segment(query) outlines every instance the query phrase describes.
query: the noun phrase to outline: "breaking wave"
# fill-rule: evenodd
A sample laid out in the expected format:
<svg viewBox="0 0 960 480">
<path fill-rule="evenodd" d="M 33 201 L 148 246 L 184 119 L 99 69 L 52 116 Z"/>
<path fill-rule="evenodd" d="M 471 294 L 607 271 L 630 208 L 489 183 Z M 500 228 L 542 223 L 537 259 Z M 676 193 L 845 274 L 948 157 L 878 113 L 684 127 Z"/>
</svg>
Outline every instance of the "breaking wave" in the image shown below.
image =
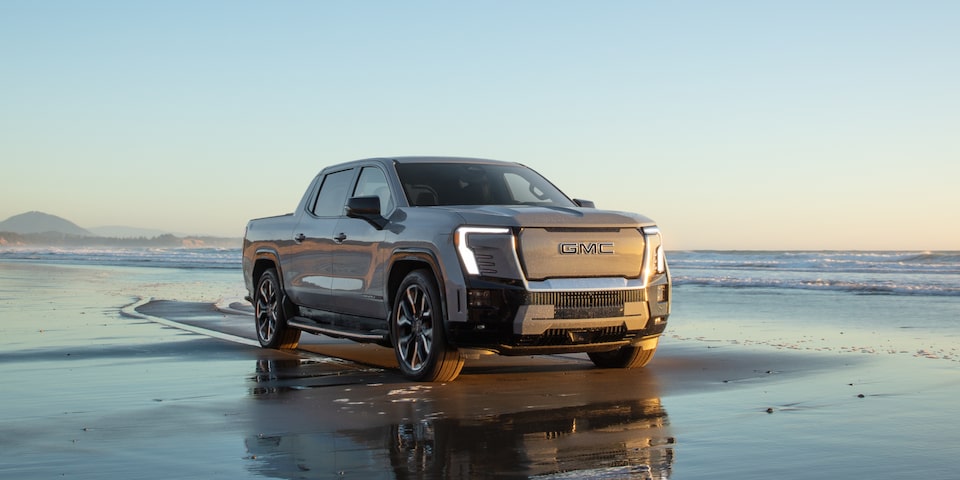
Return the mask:
<svg viewBox="0 0 960 480">
<path fill-rule="evenodd" d="M 55 248 L 51 247 L 37 248 L 16 247 L 0 249 L 0 260 L 23 261 L 79 265 L 90 264 L 117 266 L 199 269 L 235 269 L 241 267 L 241 250 L 225 248 Z"/>
</svg>

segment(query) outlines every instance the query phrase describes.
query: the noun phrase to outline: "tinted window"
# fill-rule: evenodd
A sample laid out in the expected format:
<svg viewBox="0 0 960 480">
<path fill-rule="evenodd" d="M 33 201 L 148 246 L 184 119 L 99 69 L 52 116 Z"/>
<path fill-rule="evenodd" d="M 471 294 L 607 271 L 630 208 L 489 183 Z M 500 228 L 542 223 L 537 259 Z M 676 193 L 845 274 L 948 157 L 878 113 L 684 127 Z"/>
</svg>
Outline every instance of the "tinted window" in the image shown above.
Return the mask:
<svg viewBox="0 0 960 480">
<path fill-rule="evenodd" d="M 326 175 L 321 186 L 313 212 L 316 216 L 339 216 L 343 215 L 346 201 L 346 195 L 349 187 L 350 181 L 353 177 L 353 169 L 331 173 Z"/>
<path fill-rule="evenodd" d="M 531 169 L 518 165 L 503 165 L 456 163 L 403 163 L 396 166 L 408 202 L 413 206 L 448 205 L 523 205 L 576 206 L 573 202 L 548 181 Z"/>
</svg>

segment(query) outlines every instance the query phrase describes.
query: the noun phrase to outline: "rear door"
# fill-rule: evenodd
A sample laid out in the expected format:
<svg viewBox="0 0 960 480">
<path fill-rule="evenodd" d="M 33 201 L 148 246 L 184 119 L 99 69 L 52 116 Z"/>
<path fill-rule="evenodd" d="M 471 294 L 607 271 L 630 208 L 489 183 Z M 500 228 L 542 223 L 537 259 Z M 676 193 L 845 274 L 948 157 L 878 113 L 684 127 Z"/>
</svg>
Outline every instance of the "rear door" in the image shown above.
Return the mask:
<svg viewBox="0 0 960 480">
<path fill-rule="evenodd" d="M 343 215 L 347 196 L 356 172 L 352 168 L 328 173 L 324 176 L 316 198 L 308 203 L 299 223 L 293 231 L 294 243 L 285 266 L 284 276 L 289 281 L 288 294 L 295 303 L 302 306 L 323 310 L 335 310 L 332 295 L 333 273 L 333 260 L 338 244 L 334 237 L 337 224 Z"/>
</svg>

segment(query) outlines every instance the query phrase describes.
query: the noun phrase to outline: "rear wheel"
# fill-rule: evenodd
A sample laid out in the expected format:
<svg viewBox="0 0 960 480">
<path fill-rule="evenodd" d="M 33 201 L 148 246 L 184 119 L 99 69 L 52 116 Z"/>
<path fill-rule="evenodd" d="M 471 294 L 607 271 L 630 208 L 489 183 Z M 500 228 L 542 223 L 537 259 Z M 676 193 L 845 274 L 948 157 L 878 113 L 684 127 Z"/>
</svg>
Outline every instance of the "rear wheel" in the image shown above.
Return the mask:
<svg viewBox="0 0 960 480">
<path fill-rule="evenodd" d="M 285 298 L 276 269 L 271 268 L 263 272 L 258 281 L 255 298 L 255 323 L 258 340 L 262 347 L 282 349 L 294 349 L 298 346 L 301 331 L 288 326 L 286 311 L 284 307 Z"/>
<path fill-rule="evenodd" d="M 588 353 L 589 357 L 597 367 L 604 368 L 640 368 L 646 366 L 653 359 L 657 346 L 657 342 L 645 341 L 643 346 L 626 346 L 616 350 L 605 352 L 594 352 Z"/>
<path fill-rule="evenodd" d="M 395 298 L 390 324 L 395 353 L 402 373 L 414 381 L 445 382 L 454 380 L 459 374 L 465 360 L 458 351 L 447 344 L 444 331 L 444 318 L 438 288 L 431 274 L 424 270 L 415 270 L 406 276 L 400 285 Z"/>
</svg>

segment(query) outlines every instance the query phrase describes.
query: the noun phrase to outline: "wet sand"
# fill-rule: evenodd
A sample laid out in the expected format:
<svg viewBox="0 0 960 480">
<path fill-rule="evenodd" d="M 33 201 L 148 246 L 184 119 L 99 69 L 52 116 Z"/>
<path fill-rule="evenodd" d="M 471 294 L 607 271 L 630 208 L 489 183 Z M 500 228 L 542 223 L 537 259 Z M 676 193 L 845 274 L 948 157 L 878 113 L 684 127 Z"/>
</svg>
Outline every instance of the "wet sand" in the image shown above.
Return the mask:
<svg viewBox="0 0 960 480">
<path fill-rule="evenodd" d="M 954 478 L 960 440 L 955 424 L 960 377 L 956 363 L 911 356 L 809 351 L 697 339 L 669 331 L 649 368 L 629 371 L 595 369 L 584 356 L 506 357 L 486 356 L 468 361 L 459 380 L 446 384 L 411 384 L 395 371 L 391 350 L 305 334 L 303 348 L 291 353 L 253 347 L 253 322 L 245 305 L 236 302 L 237 280 L 227 275 L 204 278 L 167 270 L 0 263 L 0 330 L 7 344 L 0 352 L 1 409 L 0 414 L 0 477 L 7 478 L 517 478 L 891 478 Z"/>
</svg>

